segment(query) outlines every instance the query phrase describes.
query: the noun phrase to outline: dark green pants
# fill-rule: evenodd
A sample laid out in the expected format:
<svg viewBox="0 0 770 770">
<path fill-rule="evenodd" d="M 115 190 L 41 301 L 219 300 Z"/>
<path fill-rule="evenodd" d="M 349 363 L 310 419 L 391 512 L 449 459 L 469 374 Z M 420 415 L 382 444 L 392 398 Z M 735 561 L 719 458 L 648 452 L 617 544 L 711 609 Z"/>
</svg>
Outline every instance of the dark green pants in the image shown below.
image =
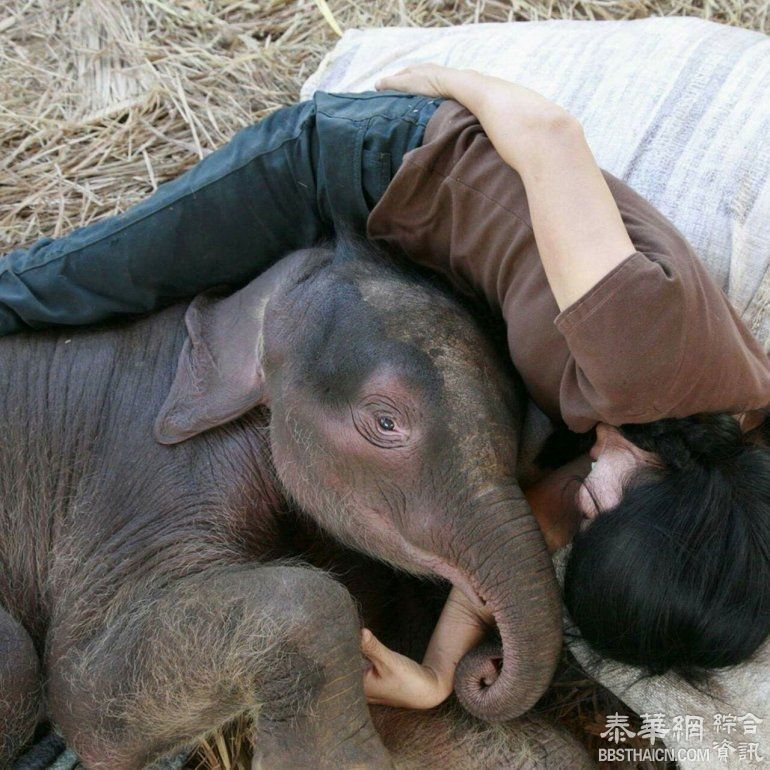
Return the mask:
<svg viewBox="0 0 770 770">
<path fill-rule="evenodd" d="M 118 216 L 104 219 L 55 240 L 44 238 L 30 248 L 17 250 L 0 259 L 0 335 L 28 328 L 89 323 L 120 315 L 145 312 L 218 284 L 242 285 L 289 251 L 310 246 L 344 228 L 363 234 L 368 214 L 392 178 L 405 153 L 421 143 L 425 126 L 441 100 L 399 93 L 330 94 L 318 92 L 312 101 L 281 109 L 259 123 L 242 130 L 232 140 L 177 179 L 160 187 L 152 196 Z"/>
</svg>

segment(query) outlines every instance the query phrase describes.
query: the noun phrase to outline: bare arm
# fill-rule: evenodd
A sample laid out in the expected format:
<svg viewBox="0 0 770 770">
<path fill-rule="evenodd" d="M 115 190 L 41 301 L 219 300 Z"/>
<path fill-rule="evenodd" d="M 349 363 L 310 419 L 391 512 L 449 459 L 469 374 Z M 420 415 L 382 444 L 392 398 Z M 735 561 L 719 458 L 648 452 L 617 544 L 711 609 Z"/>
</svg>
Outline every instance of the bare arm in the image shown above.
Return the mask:
<svg viewBox="0 0 770 770">
<path fill-rule="evenodd" d="M 434 671 L 438 679 L 448 691 L 447 695 L 452 691 L 455 671 L 462 657 L 482 641 L 488 628 L 494 625 L 493 615 L 472 604 L 460 589 L 453 587 L 448 597 L 426 651 L 423 663 Z"/>
<path fill-rule="evenodd" d="M 568 112 L 544 97 L 524 87 L 470 70 L 455 70 L 433 65 L 420 65 L 383 79 L 378 87 L 444 96 L 458 101 L 476 116 L 501 158 L 520 174 L 525 187 L 534 234 L 548 281 L 560 310 L 568 308 L 635 251 L 611 193 L 586 142 L 580 124 Z"/>
<path fill-rule="evenodd" d="M 364 630 L 362 637 L 362 651 L 372 666 L 364 673 L 364 689 L 368 702 L 378 704 L 411 708 L 426 709 L 434 707 L 444 701 L 452 691 L 455 671 L 460 660 L 467 652 L 477 646 L 483 638 L 488 624 L 492 622 L 492 615 L 486 615 L 471 603 L 459 589 L 452 588 L 430 641 L 422 665 L 386 647 L 368 630 Z"/>
</svg>

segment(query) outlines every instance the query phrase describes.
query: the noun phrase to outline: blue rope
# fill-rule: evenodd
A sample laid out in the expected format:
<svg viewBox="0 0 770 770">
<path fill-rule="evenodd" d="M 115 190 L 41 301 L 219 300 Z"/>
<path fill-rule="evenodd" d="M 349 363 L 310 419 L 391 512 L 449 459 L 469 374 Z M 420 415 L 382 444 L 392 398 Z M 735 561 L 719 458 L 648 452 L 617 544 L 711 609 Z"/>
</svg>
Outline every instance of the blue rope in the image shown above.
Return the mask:
<svg viewBox="0 0 770 770">
<path fill-rule="evenodd" d="M 61 737 L 53 733 L 49 733 L 13 764 L 10 770 L 83 770 L 74 751 L 67 749 L 65 743 Z M 183 770 L 188 757 L 187 752 L 173 757 L 162 759 L 146 768 L 146 770 Z"/>
<path fill-rule="evenodd" d="M 12 770 L 47 770 L 50 766 L 64 751 L 66 747 L 62 738 L 54 733 L 50 733 L 17 760 L 12 766 Z"/>
<path fill-rule="evenodd" d="M 74 770 L 74 769 L 78 763 L 77 755 L 70 749 L 66 749 L 50 767 L 50 770 Z"/>
</svg>

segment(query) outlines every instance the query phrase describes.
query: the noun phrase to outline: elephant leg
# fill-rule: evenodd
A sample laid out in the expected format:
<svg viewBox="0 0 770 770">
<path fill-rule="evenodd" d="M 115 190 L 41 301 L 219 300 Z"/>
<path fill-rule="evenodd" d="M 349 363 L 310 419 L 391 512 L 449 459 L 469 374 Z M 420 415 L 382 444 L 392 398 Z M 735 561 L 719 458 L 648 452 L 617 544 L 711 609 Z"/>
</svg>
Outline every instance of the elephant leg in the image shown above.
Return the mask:
<svg viewBox="0 0 770 770">
<path fill-rule="evenodd" d="M 564 729 L 541 717 L 525 717 L 506 723 L 485 723 L 469 715 L 452 699 L 438 708 L 427 711 L 412 711 L 379 707 L 372 707 L 373 721 L 399 770 L 588 770 L 596 767 L 583 746 Z"/>
<path fill-rule="evenodd" d="M 215 567 L 173 583 L 157 596 L 136 588 L 136 597 L 121 607 L 107 606 L 99 617 L 109 618 L 107 627 L 83 640 L 83 631 L 60 624 L 56 629 L 48 662 L 50 711 L 60 731 L 90 770 L 135 770 L 193 745 L 203 736 L 242 714 L 254 720 L 256 761 L 261 769 L 393 767 L 373 726 L 363 697 L 358 619 L 352 599 L 344 587 L 322 572 L 305 567 L 281 566 Z"/>
<path fill-rule="evenodd" d="M 0 767 L 7 767 L 18 752 L 32 737 L 39 716 L 41 699 L 40 674 L 39 660 L 32 641 L 22 626 L 0 606 Z"/>
</svg>

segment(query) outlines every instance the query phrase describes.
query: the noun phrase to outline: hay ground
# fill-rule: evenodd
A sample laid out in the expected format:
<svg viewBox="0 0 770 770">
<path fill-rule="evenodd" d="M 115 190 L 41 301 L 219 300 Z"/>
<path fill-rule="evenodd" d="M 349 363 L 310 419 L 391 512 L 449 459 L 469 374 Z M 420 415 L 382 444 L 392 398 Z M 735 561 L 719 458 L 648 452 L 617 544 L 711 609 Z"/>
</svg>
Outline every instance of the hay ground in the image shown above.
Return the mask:
<svg viewBox="0 0 770 770">
<path fill-rule="evenodd" d="M 0 0 L 0 254 L 46 235 L 57 236 L 94 219 L 123 210 L 227 140 L 235 130 L 298 98 L 299 86 L 338 37 L 319 9 L 317 0 Z M 770 32 L 769 0 L 446 0 L 329 0 L 328 9 L 339 27 L 403 25 L 438 26 L 480 22 L 557 18 L 624 19 L 655 15 L 692 15 Z"/>
<path fill-rule="evenodd" d="M 300 85 L 336 41 L 335 25 L 342 29 L 363 26 L 440 26 L 467 23 L 558 18 L 593 19 L 626 19 L 657 15 L 692 15 L 770 33 L 770 7 L 767 0 L 533 0 L 380 0 L 376 2 L 329 0 L 326 19 L 315 0 L 0 0 L 0 254 L 45 236 L 57 236 L 104 215 L 115 214 L 152 192 L 160 183 L 174 177 L 228 139 L 234 131 L 297 99 Z M 578 678 L 562 685 L 553 709 L 592 747 L 608 704 L 604 694 Z M 235 729 L 204 744 L 189 767 L 227 770 L 247 767 L 246 739 Z"/>
</svg>

